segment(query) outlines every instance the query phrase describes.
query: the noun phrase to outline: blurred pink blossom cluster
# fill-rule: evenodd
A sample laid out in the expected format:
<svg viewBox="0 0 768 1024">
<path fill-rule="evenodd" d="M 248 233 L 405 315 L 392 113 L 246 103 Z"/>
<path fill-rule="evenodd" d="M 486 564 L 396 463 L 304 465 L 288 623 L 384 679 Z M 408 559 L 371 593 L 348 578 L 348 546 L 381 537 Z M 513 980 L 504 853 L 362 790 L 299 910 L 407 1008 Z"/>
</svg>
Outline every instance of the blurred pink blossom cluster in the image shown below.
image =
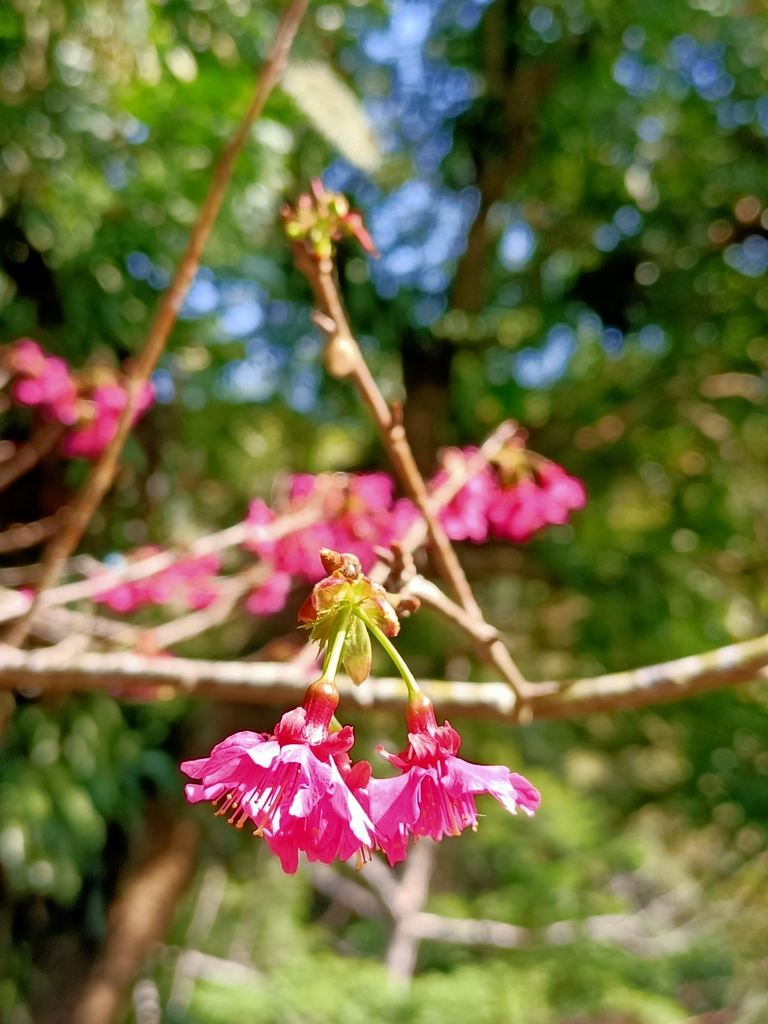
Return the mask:
<svg viewBox="0 0 768 1024">
<path fill-rule="evenodd" d="M 127 401 L 126 382 L 110 367 L 97 367 L 73 374 L 64 359 L 47 355 L 33 339 L 20 339 L 2 351 L 2 365 L 9 376 L 15 377 L 11 390 L 12 398 L 20 404 L 39 408 L 45 418 L 72 428 L 64 436 L 61 447 L 62 454 L 69 458 L 96 459 L 114 436 L 119 416 Z M 133 419 L 133 425 L 154 402 L 154 388 L 148 383 L 143 385 Z"/>
<path fill-rule="evenodd" d="M 394 480 L 383 471 L 365 474 L 296 474 L 290 480 L 287 512 L 296 512 L 311 503 L 319 507 L 322 515 L 318 522 L 276 540 L 254 540 L 243 545 L 273 566 L 274 571 L 267 582 L 250 595 L 246 607 L 254 615 L 274 614 L 284 606 L 294 578 L 313 583 L 325 576 L 318 550 L 325 548 L 352 553 L 359 558 L 364 572 L 368 572 L 376 560 L 375 547 L 390 547 L 394 541 L 402 539 L 420 514 L 408 499 L 393 499 Z M 276 513 L 259 499 L 250 503 L 247 522 L 254 526 L 263 526 L 275 521 Z"/>
<path fill-rule="evenodd" d="M 14 382 L 11 393 L 14 399 L 21 404 L 40 408 L 46 418 L 70 426 L 76 424 L 79 418 L 78 399 L 78 389 L 66 362 L 61 358 L 46 355 L 38 343 L 30 339 L 20 339 L 8 348 L 4 362 L 8 372 L 17 375 L 18 379 Z"/>
<path fill-rule="evenodd" d="M 176 601 L 191 611 L 204 609 L 215 601 L 219 594 L 219 589 L 215 579 L 220 569 L 219 555 L 211 554 L 201 557 L 183 559 L 162 571 L 146 578 L 120 584 L 95 596 L 94 600 L 105 605 L 118 614 L 129 614 L 146 607 L 169 604 Z M 152 545 L 147 545 L 131 553 L 131 561 L 139 561 L 161 553 L 163 549 Z"/>
<path fill-rule="evenodd" d="M 490 465 L 472 476 L 440 514 L 441 521 L 449 537 L 455 541 L 470 540 L 481 544 L 490 536 L 515 543 L 524 543 L 545 525 L 565 525 L 571 512 L 583 508 L 586 502 L 586 492 L 582 483 L 557 464 L 515 447 L 501 462 L 498 475 Z M 469 458 L 476 453 L 476 449 L 468 448 L 463 450 L 449 449 L 443 456 L 444 469 L 434 478 L 432 489 L 436 489 Z M 510 455 L 513 462 L 513 473 L 509 473 Z M 504 475 L 512 477 L 507 482 Z"/>
<path fill-rule="evenodd" d="M 80 404 L 85 408 L 85 414 L 81 419 L 77 428 L 69 432 L 62 441 L 62 452 L 66 457 L 73 458 L 96 459 L 113 438 L 116 432 L 118 419 L 127 399 L 127 392 L 120 383 L 114 382 L 99 385 L 93 389 L 90 401 L 84 401 Z M 145 382 L 139 396 L 132 422 L 132 427 L 154 401 L 154 390 L 151 384 Z"/>
<path fill-rule="evenodd" d="M 278 513 L 259 498 L 250 503 L 245 522 L 254 529 L 253 536 L 241 545 L 258 556 L 268 570 L 266 581 L 249 593 L 244 606 L 253 616 L 265 617 L 283 610 L 294 582 L 315 583 L 326 575 L 318 553 L 324 548 L 356 554 L 365 572 L 376 562 L 376 548 L 390 548 L 393 542 L 403 539 L 420 514 L 408 499 L 394 499 L 394 480 L 384 472 L 361 474 L 295 474 L 288 480 L 286 497 Z M 572 510 L 583 508 L 587 497 L 582 483 L 559 466 L 517 445 L 499 454 L 498 465 L 485 465 L 471 475 L 439 516 L 450 539 L 483 542 L 490 536 L 515 543 L 527 542 L 544 525 L 566 523 Z M 179 603 L 191 610 L 205 609 L 219 597 L 220 556 L 213 554 L 204 557 L 186 558 L 149 577 L 120 584 L 94 597 L 118 614 L 129 614 L 146 607 Z M 466 463 L 478 450 L 468 449 L 449 449 L 443 454 L 442 467 L 431 483 L 433 493 L 453 475 L 465 471 Z M 316 520 L 280 535 L 281 518 L 316 510 Z M 128 554 L 129 564 L 162 553 L 162 548 L 147 545 Z M 259 528 L 278 524 L 274 536 Z"/>
</svg>

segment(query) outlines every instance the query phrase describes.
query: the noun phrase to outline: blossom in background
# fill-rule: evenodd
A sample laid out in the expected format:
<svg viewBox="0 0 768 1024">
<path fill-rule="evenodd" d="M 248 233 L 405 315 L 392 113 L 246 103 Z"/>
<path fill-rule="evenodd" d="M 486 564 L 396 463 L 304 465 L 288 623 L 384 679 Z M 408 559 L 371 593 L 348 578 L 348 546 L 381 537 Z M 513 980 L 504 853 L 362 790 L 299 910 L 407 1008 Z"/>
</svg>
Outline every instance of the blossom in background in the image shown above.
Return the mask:
<svg viewBox="0 0 768 1024">
<path fill-rule="evenodd" d="M 488 538 L 490 508 L 499 491 L 499 486 L 491 468 L 486 465 L 477 473 L 471 476 L 448 505 L 443 507 L 439 514 L 440 520 L 449 538 L 456 541 L 470 540 L 480 544 Z M 442 462 L 445 468 L 436 474 L 431 483 L 431 491 L 436 491 L 450 476 L 453 471 L 460 470 L 464 462 L 477 452 L 477 448 L 466 448 L 461 451 L 449 448 L 443 455 Z"/>
<path fill-rule="evenodd" d="M 458 835 L 467 827 L 477 829 L 476 794 L 490 794 L 512 815 L 520 808 L 531 816 L 540 804 L 540 794 L 524 777 L 502 766 L 476 765 L 456 757 L 461 741 L 459 735 L 447 722 L 442 726 L 437 725 L 432 704 L 422 693 L 410 697 L 406 717 L 408 729 L 408 746 L 398 755 L 391 754 L 379 747 L 379 752 L 403 773 L 395 778 L 369 781 L 368 790 L 371 816 L 376 825 L 380 844 L 392 866 L 405 858 L 410 834 L 417 838 L 427 836 L 437 841 L 448 835 Z"/>
<path fill-rule="evenodd" d="M 39 408 L 46 418 L 72 428 L 62 439 L 61 452 L 68 458 L 78 457 L 92 460 L 98 457 L 114 436 L 119 416 L 127 401 L 126 383 L 112 368 L 96 367 L 73 374 L 65 360 L 45 353 L 38 343 L 30 339 L 20 339 L 4 349 L 0 358 L 7 373 L 17 378 L 11 388 L 12 398 L 20 404 Z M 154 401 L 154 387 L 146 382 L 142 387 L 132 422 L 133 426 Z"/>
<path fill-rule="evenodd" d="M 176 600 L 190 610 L 201 610 L 214 602 L 219 595 L 219 588 L 215 578 L 220 570 L 220 557 L 214 553 L 203 557 L 182 559 L 166 569 L 141 579 L 122 583 L 113 588 L 95 595 L 94 600 L 105 605 L 116 613 L 129 614 L 146 607 L 167 605 Z M 129 561 L 139 561 L 161 553 L 163 548 L 147 545 L 129 554 Z"/>
<path fill-rule="evenodd" d="M 560 466 L 552 462 L 545 462 L 536 466 L 534 475 L 520 479 L 515 485 L 501 490 L 489 508 L 489 520 L 493 534 L 498 538 L 516 543 L 522 543 L 530 539 L 538 530 L 547 525 L 561 525 L 567 522 L 571 512 L 583 508 L 586 503 L 586 491 L 581 481 L 571 476 Z"/>
<path fill-rule="evenodd" d="M 376 560 L 375 547 L 390 547 L 394 541 L 402 539 L 420 515 L 409 499 L 393 499 L 394 481 L 387 473 L 376 472 L 368 474 L 294 474 L 289 480 L 287 513 L 297 512 L 312 502 L 318 505 L 320 520 L 276 540 L 268 537 L 248 540 L 242 545 L 273 566 L 275 574 L 283 575 L 280 583 L 266 592 L 263 587 L 254 592 L 246 607 L 254 614 L 258 614 L 262 595 L 273 613 L 283 607 L 290 588 L 285 583 L 285 576 L 314 584 L 326 575 L 318 553 L 322 548 L 348 552 L 359 558 L 363 572 L 368 571 Z M 254 527 L 267 526 L 278 517 L 260 498 L 250 503 L 246 521 Z M 277 601 L 281 592 L 284 599 L 282 605 Z"/>
<path fill-rule="evenodd" d="M 285 605 L 292 586 L 291 576 L 283 572 L 276 571 L 271 574 L 265 583 L 252 591 L 246 600 L 245 606 L 247 611 L 254 616 L 263 617 L 268 616 L 280 611 Z"/>
<path fill-rule="evenodd" d="M 20 339 L 6 350 L 4 362 L 7 371 L 18 376 L 11 389 L 12 398 L 21 404 L 40 408 L 46 418 L 67 425 L 75 425 L 79 416 L 77 387 L 65 361 L 57 357 L 48 356 L 36 342 L 30 339 Z"/>
<path fill-rule="evenodd" d="M 487 465 L 468 479 L 448 505 L 440 511 L 439 517 L 450 539 L 457 541 L 469 540 L 479 543 L 486 541 L 489 535 L 514 543 L 525 543 L 546 525 L 561 525 L 567 522 L 571 512 L 583 508 L 586 502 L 586 491 L 581 481 L 570 475 L 560 466 L 524 449 L 518 436 L 495 457 L 495 469 Z M 443 468 L 432 481 L 430 488 L 433 494 L 476 453 L 477 449 L 467 448 L 462 451 L 449 448 L 443 455 Z"/>
<path fill-rule="evenodd" d="M 296 873 L 299 852 L 304 852 L 310 860 L 329 863 L 338 857 L 344 861 L 354 854 L 368 860 L 377 840 L 372 821 L 355 795 L 369 779 L 366 767 L 352 766 L 347 755 L 355 740 L 351 725 L 331 733 L 330 723 L 339 701 L 335 685 L 320 681 L 309 688 L 303 705 L 283 715 L 272 735 L 240 731 L 213 748 L 209 757 L 183 763 L 180 769 L 202 784 L 188 784 L 185 791 L 189 802 L 211 801 L 219 804 L 217 814 L 230 814 L 229 822 L 241 827 L 250 820 L 257 835 L 264 837 L 287 873 Z"/>
<path fill-rule="evenodd" d="M 62 451 L 65 456 L 83 458 L 92 460 L 98 457 L 115 435 L 120 414 L 127 401 L 127 393 L 124 387 L 118 383 L 98 385 L 93 391 L 90 404 L 83 403 L 88 411 L 76 428 L 68 433 L 62 441 Z M 145 383 L 140 393 L 132 421 L 132 427 L 154 401 L 154 389 L 152 383 Z"/>
</svg>

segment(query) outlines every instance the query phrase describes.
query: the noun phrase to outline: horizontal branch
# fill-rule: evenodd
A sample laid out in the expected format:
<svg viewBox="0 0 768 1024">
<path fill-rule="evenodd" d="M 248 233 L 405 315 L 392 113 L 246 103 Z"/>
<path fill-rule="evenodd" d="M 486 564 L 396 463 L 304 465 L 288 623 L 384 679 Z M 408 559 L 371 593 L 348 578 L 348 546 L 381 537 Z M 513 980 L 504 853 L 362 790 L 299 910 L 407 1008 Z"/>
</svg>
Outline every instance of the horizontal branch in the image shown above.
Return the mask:
<svg viewBox="0 0 768 1024">
<path fill-rule="evenodd" d="M 161 688 L 161 696 L 179 694 L 224 701 L 284 705 L 298 702 L 315 669 L 295 663 L 255 662 L 222 662 L 176 658 L 150 658 L 128 653 L 74 653 L 70 656 L 57 649 L 22 651 L 3 644 L 0 648 L 0 690 L 17 689 L 30 694 L 106 690 L 129 698 L 133 692 L 152 697 L 152 687 Z M 643 706 L 755 680 L 768 663 L 768 635 L 701 654 L 630 671 L 570 681 L 539 683 L 525 705 L 531 712 L 521 719 L 516 715 L 514 694 L 506 682 L 475 683 L 426 680 L 422 685 L 442 714 L 521 722 L 574 717 L 594 711 Z M 405 691 L 400 678 L 374 678 L 356 688 L 343 676 L 339 685 L 345 700 L 366 707 L 398 709 L 404 706 Z"/>
<path fill-rule="evenodd" d="M 22 524 L 17 524 L 0 533 L 0 553 L 4 554 L 11 551 L 20 550 L 35 546 L 53 535 L 61 526 L 62 520 L 57 516 L 49 516 L 33 522 Z"/>
<path fill-rule="evenodd" d="M 37 582 L 42 578 L 43 564 L 39 562 L 21 566 L 0 568 L 0 587 L 15 587 Z M 93 572 L 104 568 L 103 563 L 89 555 L 83 553 L 68 560 L 63 570 L 63 574 L 72 574 L 89 575 Z"/>
<path fill-rule="evenodd" d="M 696 916 L 681 926 L 676 923 L 677 912 L 667 897 L 661 897 L 639 911 L 632 913 L 596 915 L 580 920 L 562 920 L 540 929 L 532 929 L 489 919 L 455 918 L 422 911 L 407 913 L 409 932 L 418 940 L 430 940 L 466 945 L 484 945 L 497 948 L 516 949 L 542 944 L 559 946 L 572 944 L 585 939 L 621 947 L 642 959 L 678 954 L 684 951 L 695 937 L 701 935 L 702 923 Z M 304 862 L 303 868 L 314 888 L 342 904 L 361 917 L 380 921 L 386 910 L 398 921 L 392 897 L 379 901 L 369 890 L 332 867 Z M 391 877 L 389 884 L 396 890 L 401 888 L 392 874 L 377 857 L 364 868 L 360 878 L 380 891 L 379 879 L 370 877 L 374 866 Z"/>
<path fill-rule="evenodd" d="M 518 948 L 531 942 L 529 929 L 494 920 L 450 918 L 422 911 L 415 916 L 414 927 L 419 939 L 430 939 L 459 944 L 489 945 L 504 948 Z"/>
<path fill-rule="evenodd" d="M 4 463 L 0 468 L 0 492 L 8 487 L 17 479 L 28 472 L 56 446 L 63 436 L 67 428 L 59 422 L 43 423 L 29 441 L 19 447 L 11 459 Z"/>
</svg>

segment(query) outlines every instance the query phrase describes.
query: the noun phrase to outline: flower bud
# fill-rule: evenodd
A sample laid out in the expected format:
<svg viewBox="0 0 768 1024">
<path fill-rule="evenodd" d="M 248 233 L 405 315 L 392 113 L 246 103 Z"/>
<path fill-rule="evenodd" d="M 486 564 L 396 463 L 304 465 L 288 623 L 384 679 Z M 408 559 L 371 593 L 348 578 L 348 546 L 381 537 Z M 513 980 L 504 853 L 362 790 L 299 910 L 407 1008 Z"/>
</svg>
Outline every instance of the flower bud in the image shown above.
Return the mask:
<svg viewBox="0 0 768 1024">
<path fill-rule="evenodd" d="M 353 340 L 337 335 L 329 340 L 325 352 L 325 360 L 328 371 L 334 378 L 341 379 L 347 377 L 352 373 L 359 358 L 357 347 Z"/>
</svg>

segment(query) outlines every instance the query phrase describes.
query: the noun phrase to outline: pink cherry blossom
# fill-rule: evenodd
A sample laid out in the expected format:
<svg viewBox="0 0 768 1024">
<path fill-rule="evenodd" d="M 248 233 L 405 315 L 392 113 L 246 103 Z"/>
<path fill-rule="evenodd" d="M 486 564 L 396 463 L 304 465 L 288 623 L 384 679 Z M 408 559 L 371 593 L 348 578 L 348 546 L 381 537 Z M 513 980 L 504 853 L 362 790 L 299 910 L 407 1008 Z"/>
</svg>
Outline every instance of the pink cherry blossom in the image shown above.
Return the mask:
<svg viewBox="0 0 768 1024">
<path fill-rule="evenodd" d="M 248 504 L 248 511 L 245 518 L 245 523 L 250 526 L 257 527 L 270 525 L 276 518 L 276 513 L 261 499 L 255 499 Z M 259 540 L 249 539 L 241 545 L 247 550 L 253 551 L 264 560 L 270 560 L 274 557 L 276 544 L 274 540 Z"/>
<path fill-rule="evenodd" d="M 338 702 L 338 691 L 330 684 L 318 683 L 311 686 L 302 706 L 284 714 L 272 735 L 247 732 L 236 733 L 214 747 L 209 757 L 183 763 L 180 769 L 202 783 L 186 785 L 187 799 L 192 803 L 208 800 L 217 803 L 224 799 L 216 814 L 231 813 L 229 821 L 241 828 L 250 819 L 257 835 L 263 836 L 288 873 L 296 873 L 299 852 L 304 852 L 309 859 L 329 863 L 337 857 L 345 860 L 355 852 L 367 859 L 377 840 L 373 824 L 342 775 L 347 762 L 341 757 L 342 770 L 334 758 L 348 753 L 355 739 L 350 725 L 333 734 L 328 729 Z M 359 772 L 353 782 L 361 781 Z"/>
<path fill-rule="evenodd" d="M 10 372 L 20 374 L 30 378 L 37 379 L 45 372 L 47 357 L 38 343 L 31 339 L 25 338 L 16 341 L 6 350 L 5 363 Z"/>
<path fill-rule="evenodd" d="M 285 605 L 292 586 L 292 580 L 290 575 L 283 572 L 277 571 L 272 573 L 266 582 L 251 592 L 246 601 L 245 608 L 252 615 L 262 617 L 274 614 L 282 610 Z"/>
<path fill-rule="evenodd" d="M 182 559 L 167 569 L 145 578 L 120 584 L 95 596 L 95 601 L 106 605 L 119 614 L 129 614 L 146 607 L 167 605 L 176 599 L 189 610 L 200 610 L 209 606 L 218 598 L 220 592 L 215 578 L 220 569 L 220 557 L 214 553 L 203 557 Z M 162 549 L 156 546 L 147 545 L 129 554 L 129 561 L 139 561 L 160 553 Z"/>
<path fill-rule="evenodd" d="M 562 524 L 567 522 L 570 511 L 580 510 L 585 506 L 587 498 L 586 491 L 581 481 L 574 477 L 567 474 L 564 468 L 553 462 L 548 462 L 539 468 L 539 477 L 541 481 L 546 511 L 547 521 L 553 524 Z"/>
<path fill-rule="evenodd" d="M 14 399 L 21 404 L 40 408 L 47 418 L 69 425 L 74 424 L 78 418 L 77 387 L 64 360 L 46 355 L 38 344 L 30 339 L 22 339 L 14 343 L 5 359 L 8 369 L 20 377 L 14 384 L 11 392 Z"/>
<path fill-rule="evenodd" d="M 539 793 L 526 779 L 503 766 L 476 765 L 456 757 L 461 741 L 459 735 L 447 722 L 438 728 L 431 702 L 421 694 L 409 702 L 407 717 L 409 731 L 407 748 L 398 755 L 389 754 L 381 748 L 376 749 L 403 773 L 395 778 L 369 781 L 368 790 L 371 816 L 376 825 L 379 843 L 392 866 L 406 857 L 409 834 L 417 838 L 427 836 L 439 842 L 446 835 L 459 835 L 467 826 L 475 830 L 477 825 L 476 795 L 486 793 L 494 797 L 509 813 L 516 814 L 518 807 L 531 816 L 540 803 Z"/>
<path fill-rule="evenodd" d="M 120 413 L 127 400 L 126 388 L 117 383 L 97 385 L 92 394 L 92 412 L 87 421 L 66 435 L 62 443 L 62 451 L 65 456 L 92 459 L 96 459 L 113 438 L 115 434 Z M 133 426 L 154 401 L 154 388 L 150 383 L 146 383 L 141 390 L 132 421 Z"/>
<path fill-rule="evenodd" d="M 489 522 L 493 533 L 496 537 L 516 543 L 524 543 L 547 523 L 541 489 L 532 480 L 523 479 L 513 487 L 501 490 L 489 510 Z"/>
<path fill-rule="evenodd" d="M 489 519 L 494 536 L 516 543 L 525 543 L 540 529 L 548 524 L 561 525 L 567 522 L 571 511 L 583 508 L 586 502 L 586 492 L 580 480 L 567 474 L 564 468 L 550 461 L 536 467 L 536 479 L 525 477 L 514 486 L 501 490 L 489 508 Z"/>
<path fill-rule="evenodd" d="M 444 506 L 439 515 L 440 520 L 450 539 L 458 541 L 470 540 L 480 544 L 487 540 L 489 528 L 489 515 L 490 509 L 498 494 L 499 487 L 493 472 L 489 466 L 485 466 L 480 472 L 472 475 L 448 505 Z M 443 456 L 443 462 L 446 468 L 438 473 L 432 481 L 431 490 L 435 491 L 448 479 L 452 470 L 460 468 L 462 463 L 477 452 L 477 448 L 467 448 L 462 451 L 450 448 Z"/>
<path fill-rule="evenodd" d="M 378 472 L 367 474 L 323 474 L 316 476 L 303 473 L 292 475 L 289 486 L 289 512 L 296 511 L 315 501 L 320 507 L 322 519 L 316 523 L 277 539 L 249 539 L 243 546 L 274 566 L 275 571 L 311 583 L 318 582 L 325 574 L 318 553 L 322 547 L 348 552 L 358 557 L 364 571 L 369 570 L 376 560 L 375 547 L 387 547 L 405 535 L 419 513 L 408 499 L 393 500 L 394 481 L 387 474 Z M 276 515 L 260 498 L 250 503 L 246 521 L 253 526 L 264 526 L 274 521 Z"/>
</svg>

